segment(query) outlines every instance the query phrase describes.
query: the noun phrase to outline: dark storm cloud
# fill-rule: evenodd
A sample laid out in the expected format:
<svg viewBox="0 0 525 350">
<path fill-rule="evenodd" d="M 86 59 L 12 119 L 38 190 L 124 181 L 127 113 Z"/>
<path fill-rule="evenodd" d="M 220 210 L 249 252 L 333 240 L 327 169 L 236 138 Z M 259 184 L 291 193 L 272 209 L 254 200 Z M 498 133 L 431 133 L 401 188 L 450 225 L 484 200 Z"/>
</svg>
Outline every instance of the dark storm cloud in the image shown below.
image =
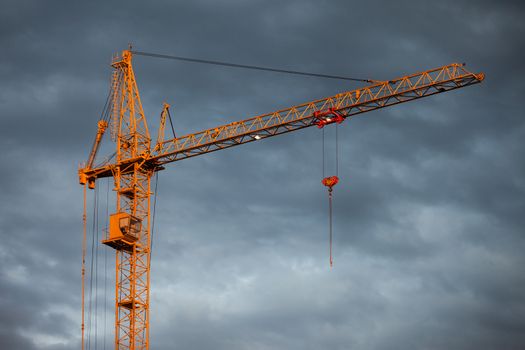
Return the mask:
<svg viewBox="0 0 525 350">
<path fill-rule="evenodd" d="M 525 344 L 523 249 L 525 170 L 523 143 L 525 131 L 521 108 L 525 24 L 522 2 L 462 1 L 375 1 L 360 4 L 343 1 L 212 1 L 127 3 L 6 1 L 0 14 L 0 106 L 1 188 L 0 225 L 0 347 L 8 349 L 69 349 L 79 347 L 80 300 L 81 192 L 75 175 L 78 163 L 86 158 L 108 90 L 110 57 L 131 42 L 137 50 L 376 79 L 388 79 L 456 61 L 468 63 L 467 68 L 488 75 L 483 84 L 356 117 L 339 127 L 341 183 L 335 189 L 335 268 L 328 271 L 326 191 L 321 185 L 321 138 L 319 130 L 310 129 L 177 163 L 160 174 L 152 273 L 152 349 L 236 349 L 422 349 L 519 349 Z M 272 111 L 357 87 L 348 83 L 178 63 L 135 56 L 134 63 L 144 108 L 154 132 L 163 100 L 172 104 L 177 135 Z M 112 307 L 104 320 L 102 314 L 105 281 L 112 287 L 112 252 L 99 248 L 98 265 L 99 347 L 102 343 L 104 322 L 112 329 Z M 106 181 L 99 181 L 101 228 L 104 224 Z M 327 130 L 328 145 L 333 150 L 334 130 Z M 106 344 L 112 343 L 112 332 L 106 331 Z"/>
</svg>

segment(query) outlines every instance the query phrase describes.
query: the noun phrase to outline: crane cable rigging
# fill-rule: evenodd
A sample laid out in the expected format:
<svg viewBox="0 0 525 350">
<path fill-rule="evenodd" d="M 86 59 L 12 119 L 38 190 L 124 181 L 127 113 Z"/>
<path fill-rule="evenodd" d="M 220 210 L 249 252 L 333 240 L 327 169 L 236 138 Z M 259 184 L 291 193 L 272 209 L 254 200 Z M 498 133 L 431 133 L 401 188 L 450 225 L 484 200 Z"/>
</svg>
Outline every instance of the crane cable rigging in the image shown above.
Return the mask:
<svg viewBox="0 0 525 350">
<path fill-rule="evenodd" d="M 131 50 L 132 54 L 149 57 L 168 59 L 194 63 L 214 65 L 234 68 L 238 68 L 273 72 L 286 74 L 308 76 L 312 77 L 332 79 L 371 83 L 381 82 L 379 80 L 367 79 L 350 77 L 338 75 L 334 75 L 317 73 L 300 71 L 283 69 L 253 65 L 240 64 L 228 62 L 195 58 L 178 56 Z M 108 123 L 111 116 L 110 111 L 111 102 L 114 97 L 113 94 L 113 89 L 110 89 L 104 105 L 100 120 L 102 120 Z M 170 115 L 169 118 L 171 127 L 174 134 L 175 134 Z M 120 76 L 115 79 L 120 80 Z M 121 75 L 120 71 L 118 74 Z"/>
<path fill-rule="evenodd" d="M 88 299 L 87 318 L 87 324 L 86 326 L 84 317 L 85 311 L 85 282 L 87 243 L 87 200 L 85 192 L 84 194 L 84 201 L 83 218 L 84 228 L 82 266 L 82 327 L 82 344 L 86 343 L 86 348 L 91 350 L 94 340 L 94 347 L 97 348 L 98 328 L 97 324 L 98 300 L 98 245 L 94 243 L 98 241 L 99 221 L 98 223 L 99 199 L 98 186 L 95 190 L 93 201 L 93 211 L 91 233 L 91 239 L 89 259 L 90 263 L 90 267 L 88 272 L 89 276 L 89 290 L 87 298 Z M 92 282 L 95 277 L 95 283 Z M 86 336 L 83 332 L 86 331 Z"/>
<path fill-rule="evenodd" d="M 139 51 L 130 50 L 132 54 L 151 57 L 175 60 L 196 63 L 224 66 L 228 67 L 248 69 L 298 75 L 309 76 L 315 77 L 372 83 L 378 82 L 374 80 L 355 78 L 335 75 L 331 75 L 307 72 L 279 69 L 275 68 L 241 64 L 192 58 Z M 332 252 L 333 232 L 333 210 L 332 197 L 333 187 L 339 182 L 338 171 L 338 129 L 337 125 L 343 120 L 341 119 L 337 120 L 336 114 L 336 151 L 336 160 L 335 164 L 336 168 L 336 176 L 325 177 L 325 140 L 323 124 L 317 125 L 323 129 L 322 137 L 323 139 L 323 177 L 322 184 L 328 188 L 329 204 L 329 257 L 330 267 L 333 267 L 333 256 Z M 170 114 L 168 108 L 168 116 L 174 137 L 176 137 Z M 156 195 L 155 200 L 156 203 Z"/>
<path fill-rule="evenodd" d="M 98 279 L 99 269 L 98 264 L 99 250 L 96 242 L 100 237 L 99 213 L 100 203 L 98 187 L 95 190 L 93 200 L 93 215 L 91 221 L 92 225 L 91 232 L 91 242 L 88 247 L 90 251 L 88 255 L 87 228 L 87 196 L 86 185 L 84 188 L 83 215 L 82 214 L 84 230 L 82 253 L 82 340 L 83 348 L 90 349 L 93 347 L 96 350 L 98 346 L 98 309 L 101 307 L 98 305 L 99 293 Z M 105 300 L 107 295 L 107 254 L 104 250 L 104 294 Z M 104 349 L 106 348 L 106 320 L 107 306 L 104 300 L 103 311 L 104 309 L 104 322 L 103 337 L 102 341 Z M 109 180 L 108 178 L 107 187 L 105 208 L 106 218 L 109 210 Z M 88 294 L 85 299 L 85 285 L 88 284 Z M 90 268 L 86 270 L 86 260 L 89 261 Z M 108 227 L 107 219 L 104 227 Z M 86 282 L 86 272 L 89 280 Z M 85 306 L 87 300 L 87 311 Z M 87 316 L 87 323 L 84 317 Z"/>
<path fill-rule="evenodd" d="M 349 77 L 337 75 L 333 75 L 309 72 L 291 70 L 268 67 L 253 65 L 249 65 L 220 61 L 193 58 L 171 55 L 152 53 L 148 52 L 131 50 L 130 52 L 136 55 L 175 60 L 188 62 L 205 64 L 223 66 L 227 67 L 249 69 L 254 70 L 274 72 L 288 74 L 307 76 L 322 78 L 334 79 L 370 83 L 375 83 L 379 81 L 375 80 L 367 79 Z"/>
<path fill-rule="evenodd" d="M 321 78 L 370 83 L 371 84 L 381 82 L 380 80 L 367 79 L 343 76 L 291 70 L 254 65 L 250 65 L 221 61 L 162 54 L 141 51 L 131 50 L 132 46 L 129 44 L 130 53 L 141 56 L 174 60 L 195 63 L 221 66 L 233 68 L 238 68 L 272 72 L 295 75 L 307 76 Z M 99 121 L 99 132 L 102 127 L 102 135 L 111 122 L 111 110 L 112 102 L 114 98 L 114 89 L 110 88 Z M 112 77 L 110 85 L 111 86 L 122 79 L 122 73 L 118 71 L 117 75 Z M 110 162 L 116 154 L 115 152 L 95 166 L 98 167 Z M 176 137 L 171 116 L 168 109 L 168 117 L 174 137 Z M 93 143 L 92 149 L 96 152 L 97 144 L 100 143 L 100 139 L 96 138 Z M 87 162 L 89 167 L 93 166 L 95 158 Z M 112 137 L 115 138 L 115 130 L 112 130 Z"/>
<path fill-rule="evenodd" d="M 241 64 L 219 61 L 178 56 L 131 50 L 132 54 L 143 56 L 158 58 L 175 60 L 187 62 L 205 64 L 223 66 L 233 68 L 238 68 L 272 72 L 321 78 L 334 79 L 359 82 L 374 83 L 378 82 L 377 80 L 357 78 L 300 71 L 280 69 L 276 68 Z M 339 120 L 336 124 L 336 176 L 325 177 L 325 132 L 323 127 L 323 156 L 323 177 L 322 184 L 328 188 L 329 202 L 329 249 L 330 255 L 329 257 L 330 267 L 333 266 L 332 244 L 333 238 L 333 216 L 332 195 L 333 187 L 339 182 L 338 173 L 338 128 Z M 113 89 L 110 89 L 104 105 L 100 120 L 109 125 L 111 116 L 110 112 L 113 98 L 115 98 Z M 168 117 L 173 135 L 176 138 L 174 127 L 170 113 L 168 108 Z M 101 163 L 106 163 L 115 156 L 115 152 L 109 157 Z M 156 182 L 156 187 L 158 182 L 158 176 Z M 318 126 L 322 128 L 323 124 Z M 156 195 L 155 197 L 155 205 L 156 203 Z"/>
<path fill-rule="evenodd" d="M 322 127 L 322 166 L 323 178 L 321 183 L 328 188 L 329 211 L 329 259 L 330 267 L 333 268 L 333 250 L 332 246 L 333 240 L 333 195 L 332 197 L 333 188 L 339 181 L 339 177 L 338 170 L 339 166 L 338 135 L 338 124 L 340 123 L 335 123 L 335 175 L 330 176 L 326 176 L 325 170 L 326 166 L 325 155 L 325 131 Z"/>
</svg>

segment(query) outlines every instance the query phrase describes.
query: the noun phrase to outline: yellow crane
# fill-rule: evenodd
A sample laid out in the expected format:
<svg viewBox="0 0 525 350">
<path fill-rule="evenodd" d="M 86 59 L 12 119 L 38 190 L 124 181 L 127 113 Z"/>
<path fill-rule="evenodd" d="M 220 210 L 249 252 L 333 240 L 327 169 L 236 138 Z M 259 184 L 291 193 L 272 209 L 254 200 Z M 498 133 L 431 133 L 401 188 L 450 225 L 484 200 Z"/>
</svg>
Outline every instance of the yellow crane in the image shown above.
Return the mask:
<svg viewBox="0 0 525 350">
<path fill-rule="evenodd" d="M 149 341 L 151 217 L 150 213 L 151 179 L 155 172 L 162 170 L 166 164 L 212 152 L 313 126 L 322 127 L 335 123 L 342 123 L 345 119 L 359 114 L 479 83 L 485 78 L 483 73 L 475 74 L 466 70 L 463 64 L 452 64 L 387 81 L 371 81 L 370 85 L 285 109 L 167 140 L 164 139 L 166 116 L 169 112 L 169 105 L 164 105 L 156 144 L 152 145 L 146 117 L 143 110 L 132 64 L 133 51 L 125 50 L 112 60 L 113 74 L 107 112 L 98 122 L 98 130 L 88 160 L 78 171 L 79 181 L 83 188 L 85 209 L 87 188 L 94 189 L 99 178 L 113 177 L 116 196 L 116 212 L 110 215 L 108 233 L 102 243 L 114 249 L 116 254 L 115 319 L 115 349 L 144 350 L 149 349 Z M 116 154 L 114 158 L 94 167 L 94 162 L 100 143 L 107 128 L 111 130 L 112 139 L 116 144 Z M 84 297 L 86 234 L 86 216 L 84 208 L 84 231 L 82 277 L 82 349 L 84 349 Z M 334 182 L 327 179 L 327 187 Z"/>
</svg>

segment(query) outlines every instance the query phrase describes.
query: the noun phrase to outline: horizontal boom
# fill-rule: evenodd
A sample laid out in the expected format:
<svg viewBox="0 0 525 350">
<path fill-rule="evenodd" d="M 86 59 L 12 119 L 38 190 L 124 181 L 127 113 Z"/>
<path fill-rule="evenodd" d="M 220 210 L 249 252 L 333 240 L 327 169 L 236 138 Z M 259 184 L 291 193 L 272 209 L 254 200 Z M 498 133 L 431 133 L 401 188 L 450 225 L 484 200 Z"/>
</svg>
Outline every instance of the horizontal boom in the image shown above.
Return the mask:
<svg viewBox="0 0 525 350">
<path fill-rule="evenodd" d="M 165 141 L 157 145 L 153 152 L 131 159 L 125 159 L 115 164 L 107 164 L 94 169 L 81 169 L 80 173 L 91 179 L 112 176 L 115 167 L 120 167 L 121 172 L 131 171 L 134 163 L 138 162 L 146 164 L 152 168 L 158 170 L 162 169 L 162 165 L 203 154 L 313 126 L 323 127 L 325 125 L 342 121 L 351 116 L 436 94 L 479 83 L 485 78 L 483 73 L 475 74 L 467 71 L 462 64 L 453 63 L 445 66 L 396 79 L 382 82 L 322 99 L 263 115 L 213 128 Z"/>
</svg>

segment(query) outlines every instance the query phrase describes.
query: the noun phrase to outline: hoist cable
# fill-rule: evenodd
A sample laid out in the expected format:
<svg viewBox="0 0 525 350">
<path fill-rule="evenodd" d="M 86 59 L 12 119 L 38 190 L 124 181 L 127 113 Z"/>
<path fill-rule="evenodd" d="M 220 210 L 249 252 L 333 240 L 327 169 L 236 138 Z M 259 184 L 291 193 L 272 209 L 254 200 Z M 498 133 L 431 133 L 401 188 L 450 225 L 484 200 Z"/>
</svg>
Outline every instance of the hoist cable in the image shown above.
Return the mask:
<svg viewBox="0 0 525 350">
<path fill-rule="evenodd" d="M 374 80 L 357 78 L 341 76 L 299 71 L 282 69 L 252 65 L 241 64 L 219 61 L 184 57 L 180 56 L 161 54 L 138 51 L 131 51 L 132 54 L 151 57 L 169 59 L 189 62 L 222 66 L 237 68 L 249 69 L 263 71 L 267 71 L 281 73 L 290 74 L 323 78 L 344 80 L 351 81 L 355 81 L 371 83 L 375 82 Z"/>
<path fill-rule="evenodd" d="M 92 228 L 91 256 L 90 267 L 89 293 L 88 312 L 88 323 L 87 342 L 87 346 L 88 350 L 91 349 L 92 319 L 92 306 L 93 297 L 92 299 L 93 291 L 94 258 L 95 250 L 95 230 L 96 218 L 98 210 L 98 187 L 96 187 L 95 192 L 93 209 Z"/>
<path fill-rule="evenodd" d="M 323 127 L 322 129 L 322 170 L 323 180 L 325 177 L 325 131 Z"/>
<path fill-rule="evenodd" d="M 336 142 L 335 146 L 336 160 L 336 165 L 335 163 L 336 169 L 336 176 L 340 175 L 338 173 L 339 164 L 338 166 L 339 161 L 339 157 L 338 152 L 339 154 L 338 147 L 338 125 L 336 122 L 335 129 L 335 142 Z"/>
<path fill-rule="evenodd" d="M 153 249 L 153 239 L 155 224 L 156 205 L 157 201 L 158 177 L 158 172 L 156 172 L 155 181 L 154 200 L 153 204 L 152 221 L 152 226 L 150 236 L 150 245 L 149 262 L 151 262 L 152 253 Z"/>
<path fill-rule="evenodd" d="M 112 89 L 110 88 L 103 108 L 100 119 L 103 120 L 108 121 L 108 118 L 107 118 L 109 107 L 110 101 L 112 94 Z"/>
<path fill-rule="evenodd" d="M 107 316 L 107 270 L 108 272 L 107 263 L 107 249 L 104 249 L 104 320 L 103 343 L 103 349 L 106 350 Z M 105 224 L 106 232 L 110 231 L 108 225 L 109 215 L 109 194 L 110 182 L 108 177 L 106 182 L 107 186 L 106 197 L 106 210 L 105 217 L 106 219 Z"/>
<path fill-rule="evenodd" d="M 169 108 L 167 109 L 168 117 L 172 131 L 174 139 L 175 137 L 176 139 L 176 136 L 172 120 L 171 115 L 169 109 Z"/>
<path fill-rule="evenodd" d="M 335 125 L 335 170 L 336 176 L 325 177 L 326 160 L 325 159 L 325 131 L 323 126 L 322 135 L 322 153 L 323 179 L 322 184 L 328 187 L 329 205 L 329 257 L 330 267 L 333 267 L 333 188 L 339 181 L 338 175 L 339 161 L 338 138 L 338 124 Z"/>
<path fill-rule="evenodd" d="M 87 198 L 86 200 L 87 194 L 87 184 L 84 184 L 83 191 L 83 213 L 82 217 L 83 225 L 82 251 L 82 266 L 81 270 L 82 288 L 82 308 L 81 312 L 82 316 L 81 329 L 81 350 L 84 350 L 85 346 L 85 284 L 85 273 L 87 242 L 87 219 L 86 206 Z"/>
<path fill-rule="evenodd" d="M 95 254 L 94 258 L 95 262 L 95 271 L 94 269 L 95 274 L 94 279 L 95 277 L 94 298 L 94 340 L 95 344 L 94 349 L 97 350 L 98 338 L 98 299 L 99 301 L 98 294 L 98 271 L 99 243 L 98 245 L 99 239 L 99 234 L 100 230 L 99 225 L 99 213 L 98 198 L 97 199 L 96 209 L 95 226 L 95 230 L 94 234 L 95 240 Z M 97 198 L 98 196 L 98 186 L 96 192 Z"/>
<path fill-rule="evenodd" d="M 333 265 L 332 243 L 333 237 L 333 225 L 332 220 L 333 214 L 332 216 L 333 211 L 332 208 L 332 190 L 330 187 L 329 192 L 329 239 L 330 261 L 330 267 L 334 266 Z"/>
</svg>

